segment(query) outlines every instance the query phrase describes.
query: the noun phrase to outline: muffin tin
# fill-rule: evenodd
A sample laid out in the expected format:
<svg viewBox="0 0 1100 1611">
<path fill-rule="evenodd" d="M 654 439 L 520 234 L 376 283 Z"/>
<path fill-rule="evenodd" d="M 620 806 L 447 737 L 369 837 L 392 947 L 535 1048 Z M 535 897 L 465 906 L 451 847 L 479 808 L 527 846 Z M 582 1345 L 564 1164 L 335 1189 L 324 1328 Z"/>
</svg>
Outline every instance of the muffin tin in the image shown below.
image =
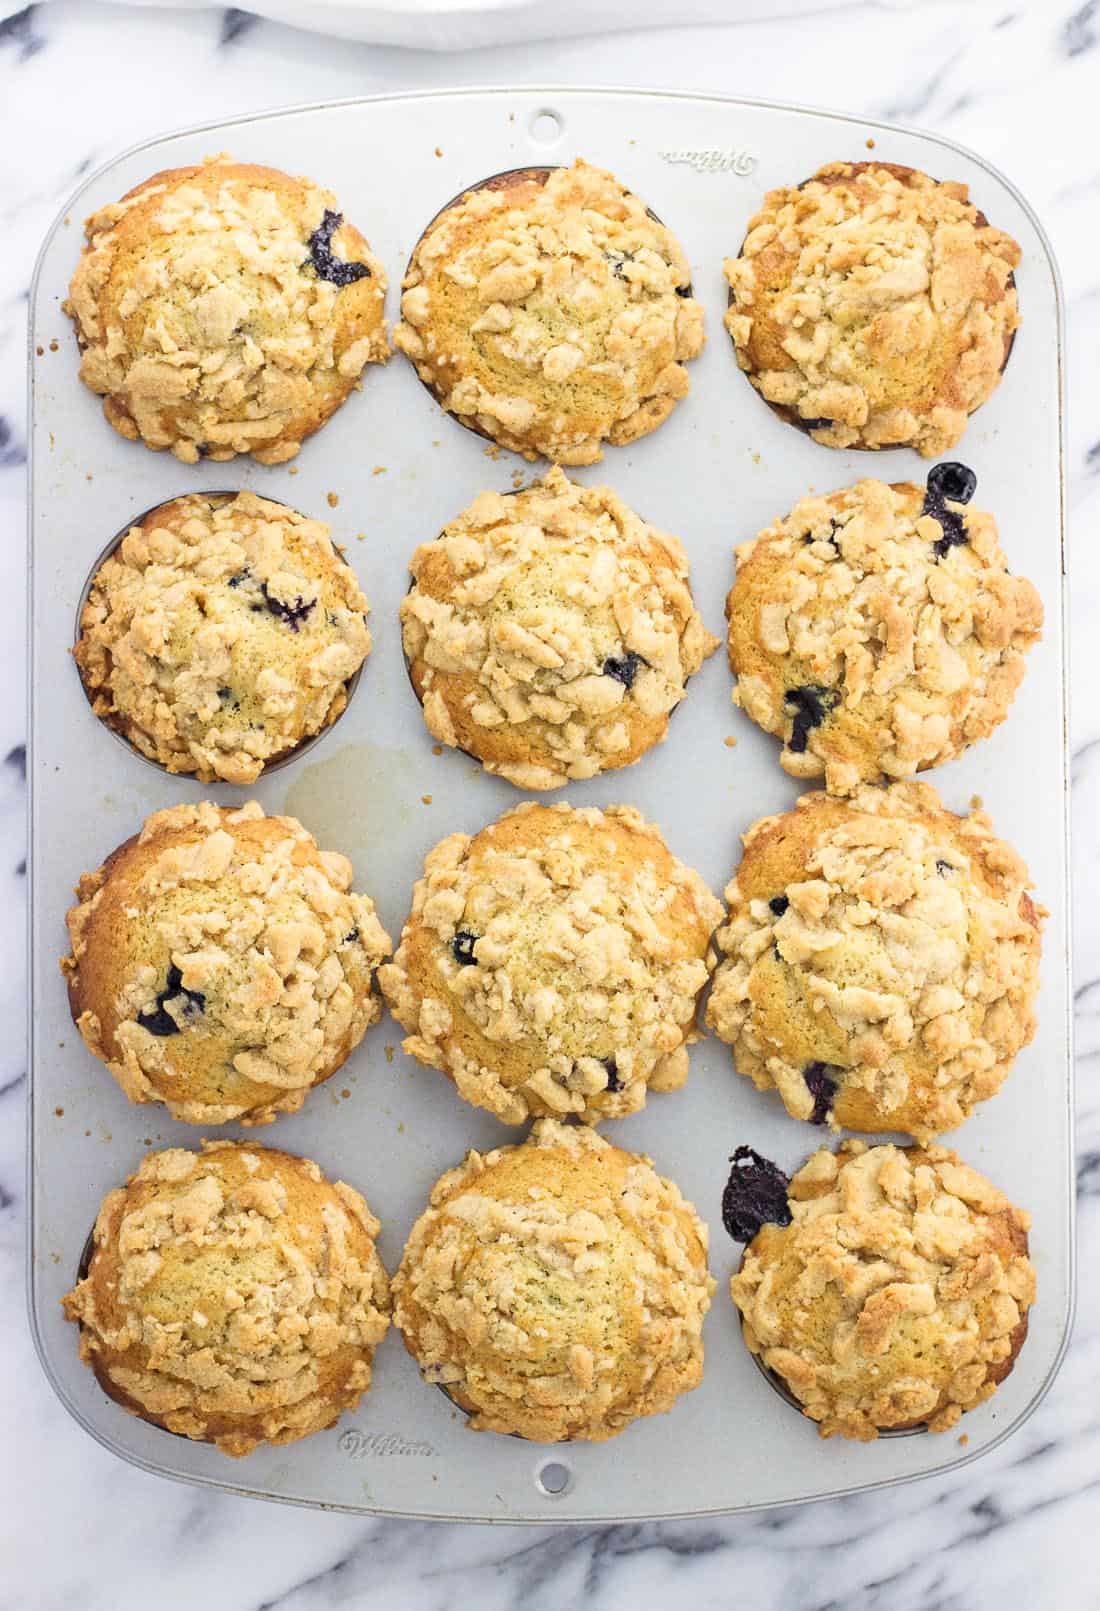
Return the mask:
<svg viewBox="0 0 1100 1611">
<path fill-rule="evenodd" d="M 1010 183 L 976 157 L 938 138 L 823 112 L 659 92 L 532 89 L 397 96 L 298 109 L 172 135 L 135 148 L 86 181 L 46 238 L 33 285 L 31 319 L 31 908 L 30 1305 L 37 1346 L 53 1386 L 78 1422 L 121 1457 L 162 1475 L 257 1496 L 356 1512 L 485 1521 L 614 1521 L 727 1512 L 862 1490 L 958 1466 L 997 1444 L 1029 1415 L 1055 1374 L 1070 1327 L 1073 1278 L 1065 649 L 1062 610 L 1062 314 L 1057 272 L 1040 225 Z M 75 344 L 61 305 L 80 246 L 82 217 L 153 173 L 222 149 L 312 177 L 335 191 L 387 267 L 391 323 L 405 261 L 428 221 L 459 191 L 503 169 L 587 158 L 620 176 L 682 239 L 707 316 L 708 348 L 690 367 L 692 393 L 655 433 L 572 476 L 609 483 L 648 520 L 685 541 L 698 609 L 718 633 L 735 547 L 808 490 L 841 486 L 863 475 L 923 481 L 928 465 L 911 452 L 831 452 L 776 419 L 739 372 L 721 321 L 727 294 L 721 270 L 765 189 L 801 179 L 827 160 L 874 156 L 969 182 L 975 202 L 1022 243 L 1020 333 L 1003 381 L 954 454 L 978 471 L 980 502 L 996 514 L 1010 564 L 1034 579 L 1046 604 L 1046 628 L 1008 721 L 987 741 L 929 776 L 953 810 L 980 792 L 999 832 L 1023 853 L 1047 908 L 1038 1030 L 1002 1090 L 947 1141 L 1033 1215 L 1031 1246 L 1040 1284 L 1028 1341 L 1007 1383 L 953 1433 L 886 1438 L 866 1447 L 825 1440 L 764 1381 L 743 1343 L 726 1286 L 742 1252 L 721 1227 L 720 1200 L 733 1147 L 746 1141 L 790 1171 L 824 1138 L 734 1073 L 727 1048 L 711 1036 L 693 1048 L 688 1086 L 603 1129 L 614 1142 L 649 1153 L 708 1221 L 717 1291 L 705 1328 L 706 1378 L 671 1414 L 641 1422 L 610 1443 L 545 1447 L 467 1430 L 460 1411 L 422 1382 L 395 1332 L 378 1349 L 371 1395 L 333 1429 L 284 1448 L 262 1448 L 242 1463 L 124 1415 L 96 1386 L 57 1301 L 72 1284 L 98 1202 L 152 1146 L 197 1145 L 199 1131 L 127 1100 L 79 1042 L 57 966 L 73 884 L 156 808 L 206 797 L 298 815 L 325 847 L 345 851 L 395 941 L 426 849 L 452 830 L 475 831 L 523 796 L 454 751 L 436 755 L 405 674 L 397 613 L 409 555 L 487 486 L 504 490 L 543 471 L 485 443 L 442 413 L 404 358 L 367 373 L 363 386 L 289 465 L 183 464 L 116 437 L 77 378 Z M 374 649 L 343 717 L 311 746 L 248 790 L 169 776 L 122 745 L 91 715 L 69 651 L 77 602 L 108 539 L 145 510 L 182 492 L 248 488 L 328 521 L 369 596 Z M 383 1224 L 379 1247 L 391 1272 L 435 1177 L 465 1153 L 520 1137 L 460 1100 L 443 1077 L 403 1057 L 398 1026 L 387 1015 L 300 1114 L 243 1134 L 311 1157 L 364 1192 Z M 559 792 L 572 803 L 632 803 L 662 826 L 671 848 L 720 892 L 738 860 L 740 834 L 757 816 L 789 807 L 800 790 L 778 767 L 778 744 L 733 710 L 722 650 L 698 672 L 662 746 L 632 767 Z"/>
</svg>

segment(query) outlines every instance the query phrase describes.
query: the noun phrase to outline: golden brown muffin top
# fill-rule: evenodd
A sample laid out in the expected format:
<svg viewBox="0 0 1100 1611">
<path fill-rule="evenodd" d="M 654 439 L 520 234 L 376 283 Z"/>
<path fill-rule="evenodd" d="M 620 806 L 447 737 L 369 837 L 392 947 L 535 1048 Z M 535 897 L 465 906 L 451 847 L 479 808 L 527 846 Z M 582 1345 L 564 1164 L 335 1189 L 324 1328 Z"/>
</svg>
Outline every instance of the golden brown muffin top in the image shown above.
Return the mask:
<svg viewBox="0 0 1100 1611">
<path fill-rule="evenodd" d="M 158 811 L 96 871 L 81 877 L 77 905 L 66 915 L 73 954 L 63 961 L 74 1019 L 89 1049 L 105 1063 L 132 1101 L 163 1101 L 173 1117 L 200 1124 L 262 1123 L 300 1108 L 309 1089 L 337 1069 L 382 1011 L 372 988 L 373 973 L 391 947 L 369 897 L 351 892 L 352 864 L 340 853 L 323 851 L 296 818 L 265 815 L 256 801 L 232 810 L 204 802 Z"/>
<path fill-rule="evenodd" d="M 394 1285 L 395 1320 L 426 1381 L 442 1386 L 470 1416 L 470 1427 L 545 1441 L 610 1439 L 637 1417 L 667 1411 L 679 1395 L 699 1385 L 703 1365 L 702 1324 L 715 1285 L 707 1270 L 707 1228 L 673 1183 L 656 1174 L 649 1159 L 613 1147 L 593 1130 L 543 1118 L 523 1145 L 467 1155 L 465 1163 L 440 1178 L 410 1236 Z"/>
<path fill-rule="evenodd" d="M 80 378 L 105 399 L 105 414 L 120 433 L 193 464 L 201 456 L 221 461 L 246 452 L 267 465 L 286 461 L 344 399 L 366 364 L 389 356 L 382 311 L 387 279 L 360 233 L 344 221 L 334 196 L 311 181 L 255 164 L 237 163 L 223 153 L 199 165 L 161 172 L 86 220 L 87 244 L 71 282 L 68 303 L 83 354 Z"/>
<path fill-rule="evenodd" d="M 263 1441 L 281 1445 L 330 1425 L 370 1387 L 372 1351 L 388 1330 L 389 1282 L 374 1245 L 380 1227 L 361 1195 L 343 1182 L 329 1182 L 313 1161 L 270 1149 L 225 1141 L 204 1143 L 200 1154 L 177 1148 L 148 1153 L 125 1185 L 106 1196 L 97 1215 L 88 1273 L 63 1300 L 66 1317 L 81 1325 L 81 1353 L 111 1397 L 141 1417 L 187 1437 L 214 1443 L 225 1454 L 243 1457 Z"/>
<path fill-rule="evenodd" d="M 1027 1310 L 1035 1299 L 1035 1271 L 1027 1256 L 1029 1216 L 946 1148 L 907 1149 L 848 1140 L 834 1152 L 821 1149 L 791 1179 L 789 1190 L 790 1225 L 765 1224 L 750 1244 L 730 1286 L 749 1348 L 786 1384 L 824 1435 L 871 1441 L 883 1430 L 923 1425 L 938 1433 L 955 1425 L 963 1413 L 990 1397 L 1011 1367 L 1027 1332 Z"/>
<path fill-rule="evenodd" d="M 602 442 L 628 443 L 656 428 L 690 388 L 683 362 L 699 355 L 704 343 L 703 306 L 690 297 L 690 270 L 678 240 L 613 176 L 578 159 L 570 168 L 516 170 L 466 193 L 437 216 L 417 245 L 403 283 L 402 321 L 394 331 L 394 344 L 410 358 L 444 407 L 506 448 L 572 466 L 600 460 Z"/>
<path fill-rule="evenodd" d="M 912 483 L 886 484 L 870 479 L 829 494 L 804 498 L 790 512 L 737 549 L 737 578 L 727 600 L 729 660 L 737 679 L 734 699 L 759 726 L 785 739 L 780 764 L 797 779 L 823 777 L 830 793 L 848 793 L 862 782 L 903 777 L 953 758 L 1002 722 L 1025 672 L 1025 652 L 1040 638 L 1042 602 L 1030 581 L 1009 574 L 992 515 L 952 500 L 937 500 Z"/>
<path fill-rule="evenodd" d="M 864 1131 L 904 1131 L 923 1141 L 961 1124 L 976 1103 L 996 1093 L 1018 1051 L 1032 1038 L 1043 910 L 1030 900 L 1027 867 L 979 809 L 963 818 L 947 811 L 930 785 L 907 781 L 884 788 L 862 786 L 846 801 L 815 793 L 802 797 L 790 813 L 761 819 L 746 832 L 742 863 L 726 891 L 730 919 L 716 937 L 722 957 L 708 1004 L 706 1021 L 733 1049 L 735 1065 L 761 1089 L 777 1089 L 790 1115 Z"/>
<path fill-rule="evenodd" d="M 145 755 L 175 773 L 194 772 L 201 781 L 255 782 L 265 767 L 334 720 L 347 704 L 346 684 L 369 654 L 368 605 L 353 573 L 334 546 L 328 525 L 248 492 L 231 495 L 193 494 L 166 502 L 132 527 L 95 575 L 84 607 L 74 654 L 94 711 Z"/>
<path fill-rule="evenodd" d="M 409 1034 L 404 1050 L 450 1076 L 463 1097 L 515 1125 L 534 1115 L 597 1117 L 630 1113 L 644 1105 L 647 1087 L 671 1091 L 686 1080 L 696 1000 L 708 976 L 708 945 L 722 908 L 697 874 L 673 857 L 656 829 L 630 807 L 582 808 L 526 802 L 474 836 L 453 834 L 429 852 L 395 959 L 378 976 L 391 1010 Z"/>
<path fill-rule="evenodd" d="M 925 457 L 946 453 L 961 439 L 969 414 L 988 398 L 999 381 L 1019 318 L 1012 272 L 1021 261 L 1019 244 L 989 223 L 970 201 L 965 184 L 935 181 L 921 172 L 889 163 L 830 163 L 798 188 L 773 190 L 751 222 L 739 256 L 724 263 L 731 294 L 726 320 L 740 362 L 765 400 L 830 447 L 913 445 Z"/>
<path fill-rule="evenodd" d="M 607 487 L 581 487 L 554 466 L 544 479 L 514 495 L 484 492 L 433 541 L 418 548 L 410 562 L 414 585 L 401 606 L 404 649 L 429 730 L 440 742 L 460 747 L 520 788 L 544 790 L 628 764 L 666 735 L 669 714 L 684 696 L 688 679 L 717 645 L 693 606 L 686 555 L 679 541 L 646 524 Z"/>
</svg>

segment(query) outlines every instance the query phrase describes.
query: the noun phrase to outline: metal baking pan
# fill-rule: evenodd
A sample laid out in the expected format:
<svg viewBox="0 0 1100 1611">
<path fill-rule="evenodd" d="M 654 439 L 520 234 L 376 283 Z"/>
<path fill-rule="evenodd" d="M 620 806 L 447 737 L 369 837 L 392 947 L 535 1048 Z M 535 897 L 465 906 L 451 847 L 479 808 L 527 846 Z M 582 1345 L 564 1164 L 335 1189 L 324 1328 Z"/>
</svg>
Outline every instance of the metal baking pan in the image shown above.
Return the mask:
<svg viewBox="0 0 1100 1611">
<path fill-rule="evenodd" d="M 29 1299 L 38 1349 L 56 1391 L 83 1427 L 125 1460 L 174 1478 L 285 1501 L 366 1513 L 490 1521 L 608 1521 L 727 1512 L 858 1491 L 960 1466 L 998 1444 L 1030 1414 L 1055 1375 L 1070 1327 L 1073 1276 L 1066 699 L 1062 559 L 1062 311 L 1057 272 L 1042 228 L 1013 185 L 977 157 L 943 139 L 825 112 L 663 92 L 530 89 L 429 93 L 307 107 L 190 130 L 137 146 L 85 181 L 45 240 L 31 296 L 32 931 Z M 1039 1294 L 1026 1347 L 1005 1386 L 952 1434 L 886 1438 L 866 1447 L 825 1440 L 763 1381 L 741 1340 L 726 1285 L 741 1251 L 724 1233 L 718 1210 L 730 1152 L 743 1141 L 793 1168 L 822 1138 L 734 1073 L 727 1048 L 711 1038 L 695 1047 L 687 1087 L 604 1129 L 616 1142 L 650 1153 L 709 1221 L 718 1291 L 706 1325 L 706 1380 L 669 1414 L 637 1424 L 612 1443 L 548 1448 L 469 1430 L 444 1396 L 425 1387 L 394 1331 L 379 1349 L 370 1397 L 331 1431 L 236 1462 L 129 1417 L 104 1397 L 60 1314 L 98 1202 L 152 1146 L 198 1143 L 199 1131 L 127 1101 L 73 1030 L 57 965 L 72 886 L 155 808 L 203 796 L 239 800 L 243 791 L 170 778 L 121 746 L 91 715 L 67 651 L 87 572 L 114 532 L 152 506 L 183 491 L 246 486 L 330 521 L 370 597 L 375 648 L 346 714 L 315 746 L 251 790 L 269 810 L 297 814 L 325 845 L 347 853 L 395 939 L 425 852 L 448 831 L 479 828 L 521 797 L 453 751 L 436 756 L 405 676 L 397 619 L 409 554 L 486 487 L 508 489 L 518 465 L 443 414 L 402 357 L 375 372 L 291 465 L 265 469 L 246 460 L 189 467 L 118 438 L 76 376 L 75 340 L 61 308 L 87 214 L 153 173 L 221 150 L 311 176 L 331 187 L 388 269 L 392 319 L 403 268 L 424 225 L 459 190 L 505 168 L 585 158 L 614 170 L 682 238 L 708 318 L 709 347 L 691 367 L 692 395 L 655 434 L 575 475 L 608 482 L 651 521 L 685 540 L 702 615 L 720 633 L 734 547 L 808 490 L 838 487 L 866 474 L 922 480 L 928 466 L 909 451 L 833 453 L 775 419 L 738 371 L 721 320 L 727 293 L 721 269 L 766 188 L 801 180 L 826 160 L 875 156 L 969 183 L 976 203 L 1023 244 L 1018 283 L 1024 321 L 1001 387 L 973 420 L 958 454 L 978 471 L 978 502 L 996 513 L 1010 564 L 1036 580 L 1048 625 L 1009 720 L 994 736 L 933 778 L 952 809 L 981 794 L 999 830 L 1023 851 L 1051 917 L 1045 935 L 1038 1034 L 1001 1090 L 952 1139 L 964 1156 L 1032 1212 Z M 400 1053 L 398 1027 L 387 1016 L 302 1112 L 252 1136 L 307 1155 L 364 1190 L 382 1221 L 381 1253 L 391 1271 L 435 1177 L 467 1150 L 520 1139 Z M 571 802 L 631 802 L 664 828 L 672 848 L 720 892 L 739 856 L 739 835 L 757 816 L 790 806 L 799 789 L 778 767 L 778 746 L 730 707 L 730 676 L 719 651 L 694 681 L 665 744 L 629 770 L 569 788 Z"/>
</svg>

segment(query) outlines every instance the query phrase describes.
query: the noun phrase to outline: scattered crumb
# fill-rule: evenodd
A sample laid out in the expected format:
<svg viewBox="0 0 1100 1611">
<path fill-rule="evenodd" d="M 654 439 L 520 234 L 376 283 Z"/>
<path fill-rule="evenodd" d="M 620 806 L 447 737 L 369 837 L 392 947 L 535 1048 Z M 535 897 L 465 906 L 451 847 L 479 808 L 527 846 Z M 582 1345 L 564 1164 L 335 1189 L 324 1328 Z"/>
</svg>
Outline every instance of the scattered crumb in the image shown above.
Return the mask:
<svg viewBox="0 0 1100 1611">
<path fill-rule="evenodd" d="M 45 349 L 39 344 L 36 348 L 36 356 L 43 356 Z"/>
<path fill-rule="evenodd" d="M 50 341 L 49 346 L 49 350 L 56 353 L 59 349 L 59 344 L 56 338 Z"/>
<path fill-rule="evenodd" d="M 483 450 L 485 456 L 494 461 L 498 459 L 502 450 L 498 444 L 494 443 L 490 443 Z"/>
<path fill-rule="evenodd" d="M 388 1063 L 392 1063 L 395 1052 L 395 1046 L 388 1044 L 384 1046 L 385 1057 Z"/>
<path fill-rule="evenodd" d="M 437 146 L 434 150 L 434 154 L 437 158 L 441 158 L 443 155 L 443 150 Z"/>
<path fill-rule="evenodd" d="M 442 755 L 443 751 L 443 745 L 437 744 L 432 746 L 432 754 L 436 756 Z"/>
<path fill-rule="evenodd" d="M 64 1116 L 64 1108 L 61 1106 L 57 1106 L 54 1111 L 56 1116 L 60 1117 Z"/>
<path fill-rule="evenodd" d="M 60 1263 L 61 1256 L 59 1252 L 54 1251 L 50 1253 L 51 1262 L 55 1264 Z"/>
<path fill-rule="evenodd" d="M 438 447 L 440 444 L 440 439 L 433 439 L 431 445 L 434 447 Z"/>
<path fill-rule="evenodd" d="M 736 737 L 732 735 L 729 735 L 723 740 L 725 747 L 730 748 L 734 748 L 737 743 Z"/>
<path fill-rule="evenodd" d="M 332 490 L 326 493 L 326 500 L 330 508 L 335 509 L 338 505 L 340 500 L 338 494 Z"/>
<path fill-rule="evenodd" d="M 969 806 L 970 810 L 976 812 L 983 809 L 983 799 L 979 794 L 973 794 L 970 799 Z"/>
<path fill-rule="evenodd" d="M 758 450 L 753 450 L 750 455 L 753 463 L 759 465 L 761 461 L 761 456 Z"/>
<path fill-rule="evenodd" d="M 960 1447 L 964 1447 L 968 1444 L 969 1440 L 968 1434 L 964 1434 L 960 1435 L 957 1441 Z"/>
<path fill-rule="evenodd" d="M 381 474 L 386 473 L 388 467 L 381 465 L 377 465 L 372 468 L 372 475 L 376 476 Z"/>
<path fill-rule="evenodd" d="M 299 466 L 293 466 L 289 468 L 288 473 L 291 476 L 296 476 L 299 472 Z"/>
<path fill-rule="evenodd" d="M 86 1137 L 90 1137 L 92 1133 L 90 1129 L 85 1129 L 84 1134 Z"/>
<path fill-rule="evenodd" d="M 86 479 L 89 483 L 93 481 L 93 474 L 90 472 L 86 472 Z"/>
<path fill-rule="evenodd" d="M 397 1132 L 402 1135 L 405 1131 L 405 1125 L 403 1121 L 400 1121 L 397 1126 Z"/>
<path fill-rule="evenodd" d="M 346 1100 L 350 1099 L 351 1093 L 349 1088 L 345 1087 L 341 1089 L 341 1097 Z"/>
<path fill-rule="evenodd" d="M 509 113 L 508 121 L 511 123 L 515 122 L 515 113 Z"/>
<path fill-rule="evenodd" d="M 361 542 L 365 540 L 367 534 L 364 532 L 360 532 L 356 534 L 357 541 Z"/>
<path fill-rule="evenodd" d="M 64 226 L 66 227 L 70 226 L 71 222 L 71 214 L 66 214 L 63 221 Z"/>
<path fill-rule="evenodd" d="M 876 143 L 874 139 L 869 137 L 865 142 L 867 150 L 873 150 Z M 966 1441 L 963 1439 L 959 1441 Z"/>
<path fill-rule="evenodd" d="M 432 804 L 433 797 L 429 793 L 421 796 L 422 802 L 426 805 Z"/>
<path fill-rule="evenodd" d="M 518 490 L 522 487 L 524 478 L 522 470 L 514 469 L 511 476 L 513 489 Z"/>
</svg>

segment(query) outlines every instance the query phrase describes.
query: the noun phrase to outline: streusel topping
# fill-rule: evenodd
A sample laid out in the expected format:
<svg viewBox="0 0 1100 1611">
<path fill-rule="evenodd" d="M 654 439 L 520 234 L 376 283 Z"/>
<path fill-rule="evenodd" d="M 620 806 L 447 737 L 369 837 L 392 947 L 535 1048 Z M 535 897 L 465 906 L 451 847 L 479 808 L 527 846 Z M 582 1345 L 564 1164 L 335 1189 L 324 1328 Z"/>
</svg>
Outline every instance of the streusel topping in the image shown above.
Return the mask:
<svg viewBox="0 0 1100 1611">
<path fill-rule="evenodd" d="M 549 789 L 630 763 L 666 734 L 669 714 L 684 696 L 688 679 L 717 645 L 695 610 L 688 582 L 688 561 L 679 541 L 646 524 L 607 487 L 579 487 L 554 466 L 544 480 L 512 496 L 484 492 L 433 542 L 417 548 L 411 563 L 414 586 L 400 607 L 405 655 L 433 737 L 475 755 L 487 769 L 526 789 Z"/>
<path fill-rule="evenodd" d="M 924 1424 L 935 1433 L 954 1427 L 963 1412 L 988 1399 L 1011 1367 L 1025 1335 L 1027 1312 L 1035 1297 L 1035 1271 L 1026 1254 L 1029 1217 L 956 1154 L 939 1146 L 910 1150 L 845 1141 L 836 1152 L 818 1150 L 790 1182 L 790 1226 L 765 1226 L 749 1247 L 731 1286 L 749 1348 L 786 1383 L 823 1435 L 870 1441 L 883 1429 Z"/>
<path fill-rule="evenodd" d="M 708 944 L 722 910 L 697 873 L 673 858 L 657 831 L 630 807 L 582 808 L 525 803 L 474 837 L 452 834 L 428 855 L 395 959 L 378 976 L 392 1011 L 409 1033 L 404 1050 L 452 1077 L 462 1097 L 514 1124 L 536 1115 L 597 1117 L 630 1113 L 644 1105 L 646 1089 L 672 1090 L 686 1080 L 697 998 L 709 975 Z"/>
<path fill-rule="evenodd" d="M 969 415 L 988 398 L 998 383 L 1019 318 L 1012 272 L 1020 263 L 1020 247 L 1011 237 L 987 223 L 960 182 L 938 182 L 915 170 L 878 163 L 833 163 L 798 188 L 772 190 L 751 222 L 739 256 L 724 263 L 732 299 L 725 319 L 741 365 L 763 397 L 830 447 L 912 445 L 924 456 L 939 456 L 960 441 Z"/>
<path fill-rule="evenodd" d="M 237 163 L 223 153 L 199 166 L 165 171 L 87 219 L 87 246 L 71 282 L 68 304 L 82 349 L 81 379 L 103 397 L 106 416 L 118 432 L 193 464 L 201 455 L 219 461 L 246 452 L 266 464 L 283 463 L 344 399 L 368 362 L 383 362 L 389 354 L 382 312 L 387 278 L 359 232 L 344 222 L 331 192 L 269 168 Z"/>
<path fill-rule="evenodd" d="M 588 464 L 600 460 L 602 441 L 625 444 L 656 428 L 690 389 L 684 362 L 699 355 L 705 342 L 702 305 L 689 296 L 690 271 L 680 244 L 613 175 L 578 160 L 568 169 L 520 170 L 467 193 L 438 217 L 422 237 L 409 264 L 394 340 L 446 408 L 502 445 L 533 459 L 540 454 L 566 465 Z"/>
<path fill-rule="evenodd" d="M 387 1276 L 373 1244 L 380 1227 L 361 1195 L 343 1182 L 329 1183 L 312 1160 L 231 1142 L 204 1142 L 201 1154 L 177 1148 L 147 1154 L 125 1185 L 106 1196 L 96 1220 L 89 1272 L 63 1300 L 66 1316 L 81 1325 L 81 1353 L 111 1395 L 146 1419 L 194 1439 L 214 1442 L 226 1455 L 244 1456 L 263 1441 L 281 1445 L 330 1425 L 370 1388 L 373 1350 L 387 1331 L 390 1304 Z"/>
<path fill-rule="evenodd" d="M 426 1381 L 441 1386 L 471 1415 L 471 1428 L 518 1434 L 540 1441 L 608 1439 L 640 1416 L 663 1412 L 702 1379 L 702 1325 L 715 1284 L 707 1272 L 707 1228 L 673 1183 L 657 1175 L 649 1159 L 614 1148 L 592 1129 L 541 1119 L 525 1143 L 481 1155 L 471 1150 L 463 1165 L 441 1177 L 411 1235 L 394 1282 L 395 1320 Z"/>
<path fill-rule="evenodd" d="M 866 480 L 830 495 L 809 497 L 737 551 L 737 578 L 727 601 L 730 664 L 737 677 L 734 699 L 759 726 L 785 739 L 780 764 L 801 780 L 823 776 L 829 792 L 846 793 L 865 781 L 904 777 L 955 757 L 1002 722 L 1025 672 L 1025 653 L 1040 635 L 1044 609 L 1032 583 L 1009 574 L 992 515 L 951 501 L 929 509 L 924 488 Z"/>
<path fill-rule="evenodd" d="M 321 851 L 305 828 L 291 817 L 267 817 L 255 801 L 235 811 L 204 803 L 171 807 L 150 816 L 139 834 L 78 885 L 78 903 L 67 916 L 73 954 L 62 963 L 78 1028 L 90 1050 L 105 1062 L 132 1101 L 163 1100 L 174 1117 L 193 1123 L 268 1123 L 277 1113 L 298 1111 L 308 1090 L 340 1065 L 382 1011 L 371 978 L 391 945 L 368 896 L 351 892 L 352 864 L 340 853 Z"/>
<path fill-rule="evenodd" d="M 125 735 L 139 751 L 174 772 L 194 772 L 201 780 L 251 784 L 269 763 L 335 720 L 347 703 L 346 685 L 370 652 L 366 598 L 332 542 L 328 525 L 245 491 L 229 498 L 195 493 L 159 507 L 131 529 L 95 575 L 84 610 L 75 656 L 95 713 Z"/>
<path fill-rule="evenodd" d="M 963 818 L 946 811 L 932 787 L 910 781 L 885 788 L 861 787 L 845 802 L 819 794 L 805 795 L 790 814 L 761 819 L 744 835 L 745 856 L 726 892 L 730 918 L 716 937 L 722 956 L 706 1011 L 708 1024 L 732 1047 L 736 1067 L 761 1089 L 777 1089 L 792 1116 L 869 1131 L 902 1130 L 925 1140 L 962 1123 L 976 1103 L 996 1093 L 1018 1051 L 1034 1036 L 1042 912 L 1028 897 L 1028 871 L 1015 850 L 994 836 L 989 816 L 978 810 Z"/>
</svg>

